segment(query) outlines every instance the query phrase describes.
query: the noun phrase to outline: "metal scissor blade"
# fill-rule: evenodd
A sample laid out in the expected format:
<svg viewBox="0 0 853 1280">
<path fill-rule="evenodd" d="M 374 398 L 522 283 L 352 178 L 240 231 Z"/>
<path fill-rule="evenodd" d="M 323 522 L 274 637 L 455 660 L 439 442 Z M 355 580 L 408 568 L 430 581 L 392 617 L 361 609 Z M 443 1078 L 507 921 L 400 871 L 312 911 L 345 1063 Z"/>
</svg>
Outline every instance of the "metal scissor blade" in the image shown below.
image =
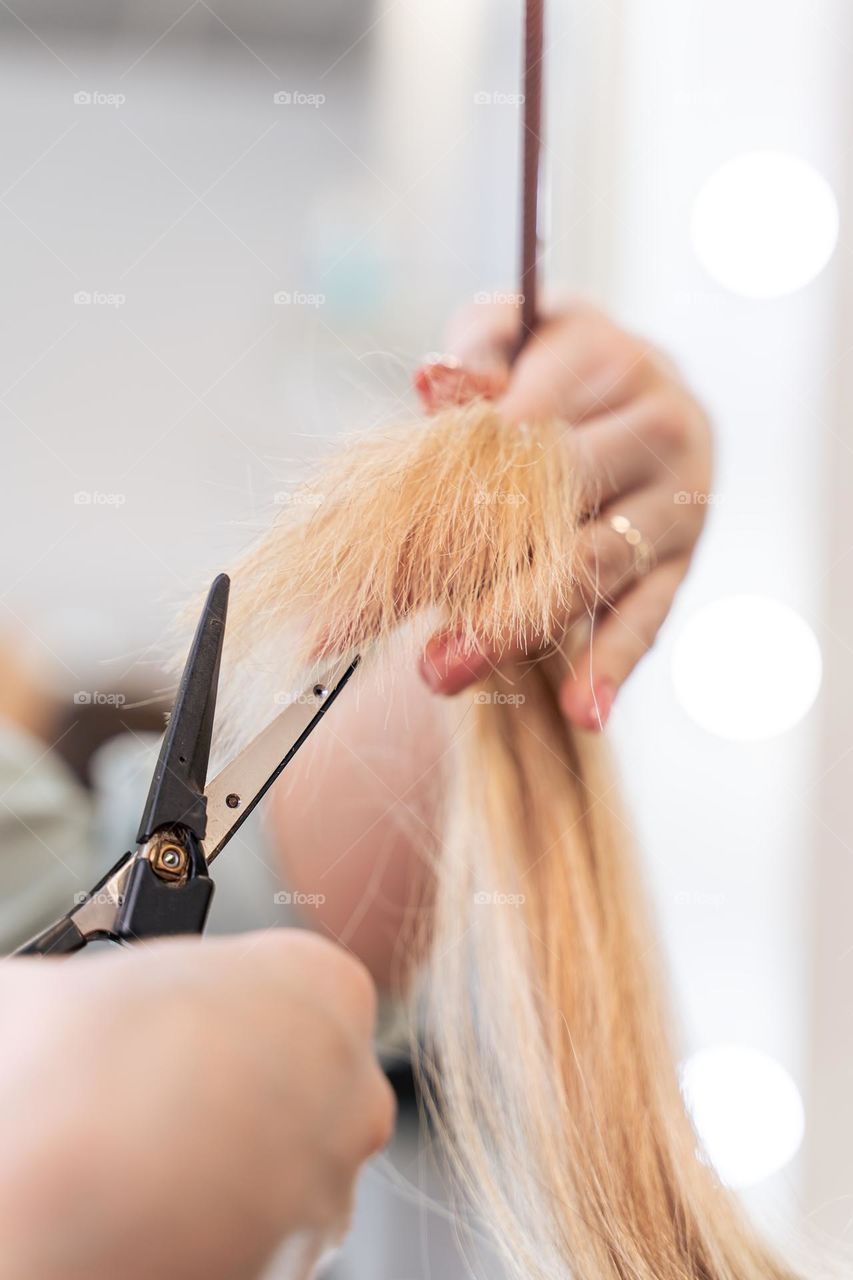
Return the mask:
<svg viewBox="0 0 853 1280">
<path fill-rule="evenodd" d="M 282 713 L 232 760 L 209 784 L 205 793 L 207 801 L 207 827 L 202 849 L 208 863 L 212 862 L 290 761 L 338 696 L 357 668 L 360 657 L 342 661 L 319 677 L 306 691 L 293 699 Z"/>
<path fill-rule="evenodd" d="M 80 951 L 90 940 L 102 938 L 117 939 L 117 923 L 134 855 L 128 851 L 89 893 L 78 896 L 78 905 L 17 948 L 12 954 L 31 956 L 58 956 Z"/>
<path fill-rule="evenodd" d="M 69 918 L 87 939 L 113 935 L 135 854 L 128 852 L 118 862 L 69 914 Z"/>
<path fill-rule="evenodd" d="M 212 584 L 193 639 L 151 784 L 136 840 L 141 845 L 162 825 L 181 825 L 187 827 L 201 840 L 206 833 L 204 793 L 210 750 L 230 583 L 228 576 L 221 573 Z"/>
</svg>

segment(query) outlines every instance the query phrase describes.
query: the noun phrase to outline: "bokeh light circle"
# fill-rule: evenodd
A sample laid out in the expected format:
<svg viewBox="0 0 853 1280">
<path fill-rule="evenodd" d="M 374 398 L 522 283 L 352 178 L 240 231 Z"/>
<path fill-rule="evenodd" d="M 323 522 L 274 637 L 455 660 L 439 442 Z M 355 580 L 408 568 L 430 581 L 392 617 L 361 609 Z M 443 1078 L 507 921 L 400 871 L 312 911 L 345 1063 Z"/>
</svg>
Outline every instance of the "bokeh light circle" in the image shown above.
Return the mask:
<svg viewBox="0 0 853 1280">
<path fill-rule="evenodd" d="M 758 741 L 775 737 L 797 724 L 811 708 L 819 690 L 822 676 L 822 661 L 819 643 L 805 620 L 786 604 L 768 597 L 744 594 L 721 598 L 695 611 L 677 635 L 672 653 L 671 674 L 677 698 L 688 715 L 705 730 L 733 741 Z"/>
<path fill-rule="evenodd" d="M 776 151 L 755 151 L 736 156 L 714 172 L 699 192 L 692 215 L 692 239 L 695 252 L 706 271 L 724 287 L 749 298 L 775 298 L 795 291 L 809 283 L 823 270 L 833 254 L 839 235 L 839 213 L 837 200 L 827 180 L 805 161 L 795 155 Z"/>
<path fill-rule="evenodd" d="M 745 1188 L 759 1183 L 785 1167 L 797 1153 L 804 1135 L 805 1113 L 800 1093 L 787 1071 L 773 1058 L 753 1048 L 731 1045 L 721 1045 L 703 1049 L 692 1055 L 682 1067 L 682 1091 L 704 1154 L 725 1184 L 733 1188 Z"/>
</svg>

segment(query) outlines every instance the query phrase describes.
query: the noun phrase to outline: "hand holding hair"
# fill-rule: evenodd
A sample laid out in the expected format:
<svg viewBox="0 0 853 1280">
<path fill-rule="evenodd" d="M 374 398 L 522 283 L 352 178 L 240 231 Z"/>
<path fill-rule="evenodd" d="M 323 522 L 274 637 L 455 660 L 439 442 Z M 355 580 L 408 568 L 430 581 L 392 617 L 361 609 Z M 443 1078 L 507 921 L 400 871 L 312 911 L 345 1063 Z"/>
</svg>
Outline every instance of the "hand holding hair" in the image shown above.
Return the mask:
<svg viewBox="0 0 853 1280">
<path fill-rule="evenodd" d="M 560 688 L 560 706 L 570 723 L 589 730 L 603 727 L 619 689 L 654 641 L 684 577 L 704 521 L 711 470 L 711 442 L 707 419 L 675 371 L 653 347 L 626 333 L 592 307 L 578 303 L 548 314 L 510 368 L 519 320 L 513 305 L 473 306 L 457 314 L 446 336 L 449 354 L 420 365 L 413 382 L 428 413 L 479 397 L 492 401 L 504 419 L 515 424 L 554 418 L 564 422 L 584 485 L 583 505 L 587 521 L 580 535 L 578 553 L 586 568 L 588 590 L 580 590 L 562 622 L 566 631 L 592 619 L 589 644 L 571 646 L 573 663 Z M 505 664 L 536 655 L 535 636 L 500 650 L 486 643 L 465 649 L 452 634 L 438 634 L 430 641 L 420 667 L 424 679 L 435 692 L 453 695 Z M 639 557 L 625 535 L 636 529 L 648 551 Z M 629 522 L 622 533 L 610 522 Z"/>
<path fill-rule="evenodd" d="M 575 730 L 565 715 L 563 646 L 567 623 L 603 589 L 619 594 L 615 547 L 636 567 L 652 557 L 643 540 L 654 537 L 662 568 L 689 556 L 652 523 L 654 501 L 667 507 L 677 487 L 700 483 L 681 456 L 682 408 L 655 356 L 621 338 L 593 314 L 575 334 L 572 316 L 532 338 L 505 387 L 492 397 L 452 403 L 426 419 L 362 435 L 330 456 L 308 491 L 312 499 L 283 509 L 275 525 L 234 569 L 227 690 L 244 728 L 254 705 L 269 716 L 273 689 L 301 688 L 317 654 L 363 654 L 358 688 L 387 731 L 385 759 L 369 769 L 387 789 L 382 811 L 399 801 L 419 856 L 433 874 L 428 896 L 410 912 L 417 977 L 410 983 L 426 1046 L 418 1065 L 462 1196 L 518 1280 L 792 1280 L 798 1273 L 762 1241 L 705 1159 L 681 1098 L 659 965 L 633 852 L 600 735 Z M 437 629 L 470 654 L 487 638 L 501 665 L 454 700 L 423 699 L 454 720 L 439 760 L 426 758 L 423 734 L 402 731 L 395 689 Z M 343 941 L 379 896 L 372 868 L 352 859 L 359 835 L 358 796 L 323 786 L 320 800 L 340 815 L 344 836 L 323 881 L 331 899 L 344 871 L 361 887 Z M 408 745 L 417 773 L 441 774 L 441 802 L 432 821 L 423 822 L 409 801 L 415 784 L 399 792 L 391 785 L 393 767 Z M 547 401 L 534 362 L 550 362 L 555 348 L 577 373 L 559 384 L 559 401 Z M 377 869 L 400 849 L 377 841 L 371 851 Z M 485 372 L 500 383 L 496 360 Z M 642 446 L 626 456 L 634 433 Z"/>
</svg>

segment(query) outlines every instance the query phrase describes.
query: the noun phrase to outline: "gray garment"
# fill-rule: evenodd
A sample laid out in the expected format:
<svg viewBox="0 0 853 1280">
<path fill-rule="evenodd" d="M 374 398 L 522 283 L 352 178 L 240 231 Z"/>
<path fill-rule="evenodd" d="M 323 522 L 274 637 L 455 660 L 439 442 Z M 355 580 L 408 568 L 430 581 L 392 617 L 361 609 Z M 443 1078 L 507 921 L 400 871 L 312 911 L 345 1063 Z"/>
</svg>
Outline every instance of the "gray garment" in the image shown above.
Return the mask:
<svg viewBox="0 0 853 1280">
<path fill-rule="evenodd" d="M 7 953 L 73 905 L 74 895 L 87 891 L 93 883 L 96 864 L 93 854 L 92 807 L 84 790 L 56 754 L 44 743 L 9 722 L 0 720 L 0 949 Z"/>
</svg>

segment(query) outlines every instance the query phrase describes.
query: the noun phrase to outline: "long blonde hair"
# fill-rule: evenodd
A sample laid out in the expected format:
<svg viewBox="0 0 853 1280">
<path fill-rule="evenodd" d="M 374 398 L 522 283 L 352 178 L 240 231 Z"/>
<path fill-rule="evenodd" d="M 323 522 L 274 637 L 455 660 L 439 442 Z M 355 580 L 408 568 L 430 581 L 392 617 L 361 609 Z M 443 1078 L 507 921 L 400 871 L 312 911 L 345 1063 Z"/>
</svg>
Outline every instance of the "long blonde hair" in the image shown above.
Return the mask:
<svg viewBox="0 0 853 1280">
<path fill-rule="evenodd" d="M 471 731 L 459 736 L 452 759 L 426 956 L 416 990 L 425 994 L 428 1039 L 424 1060 L 450 1157 L 468 1205 L 486 1225 L 513 1275 L 535 1280 L 793 1280 L 794 1273 L 761 1242 L 701 1154 L 681 1097 L 655 953 L 631 841 L 619 810 L 603 744 L 596 736 L 571 730 L 557 707 L 556 688 L 564 665 L 560 621 L 588 571 L 576 558 L 577 535 L 583 515 L 566 428 L 554 422 L 511 428 L 484 402 L 440 413 L 424 424 L 369 435 L 338 452 L 234 572 L 231 624 L 239 661 L 249 652 L 282 676 L 274 655 L 286 649 L 302 672 L 320 655 L 381 652 L 405 623 L 415 646 L 434 625 L 452 629 L 470 644 L 484 635 L 501 644 L 532 636 L 545 658 L 518 663 L 460 696 L 470 704 Z"/>
</svg>

